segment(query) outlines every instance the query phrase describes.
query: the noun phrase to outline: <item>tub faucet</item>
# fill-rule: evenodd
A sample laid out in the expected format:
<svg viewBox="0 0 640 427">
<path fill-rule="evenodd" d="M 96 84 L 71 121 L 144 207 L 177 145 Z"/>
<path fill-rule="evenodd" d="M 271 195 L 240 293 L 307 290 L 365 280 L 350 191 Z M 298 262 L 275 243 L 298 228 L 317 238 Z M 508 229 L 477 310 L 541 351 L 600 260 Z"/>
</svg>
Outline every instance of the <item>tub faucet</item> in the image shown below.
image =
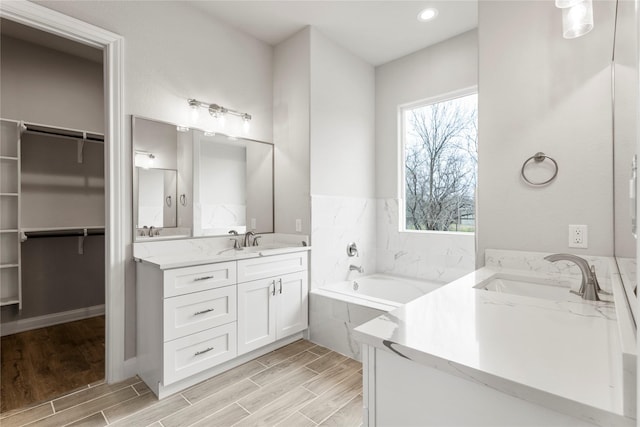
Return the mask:
<svg viewBox="0 0 640 427">
<path fill-rule="evenodd" d="M 349 271 L 357 271 L 362 274 L 364 273 L 364 270 L 362 266 L 349 265 Z"/>
<path fill-rule="evenodd" d="M 553 254 L 545 257 L 544 259 L 553 262 L 563 260 L 573 262 L 580 268 L 582 275 L 582 280 L 580 289 L 578 292 L 572 291 L 571 292 L 578 294 L 585 300 L 594 301 L 599 301 L 600 299 L 597 292 L 601 291 L 599 286 L 595 272 L 595 266 L 589 266 L 588 261 L 580 257 L 573 255 L 560 253 L 562 254 Z"/>
</svg>

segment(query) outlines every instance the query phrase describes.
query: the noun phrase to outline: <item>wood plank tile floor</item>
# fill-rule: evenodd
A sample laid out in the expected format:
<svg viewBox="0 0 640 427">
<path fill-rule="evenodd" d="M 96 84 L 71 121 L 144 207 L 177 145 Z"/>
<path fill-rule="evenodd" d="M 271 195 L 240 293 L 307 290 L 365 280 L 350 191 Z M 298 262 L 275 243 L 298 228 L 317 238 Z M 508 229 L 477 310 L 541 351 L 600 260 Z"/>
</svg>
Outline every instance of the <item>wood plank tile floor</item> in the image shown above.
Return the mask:
<svg viewBox="0 0 640 427">
<path fill-rule="evenodd" d="M 115 384 L 94 384 L 74 393 L 25 409 L 0 414 L 0 425 L 4 427 L 23 426 L 143 426 L 164 427 L 193 426 L 269 426 L 302 427 L 325 426 L 356 427 L 362 425 L 362 367 L 360 363 L 305 340 L 299 340 L 196 385 L 182 392 L 158 401 L 145 384 L 137 377 Z"/>
<path fill-rule="evenodd" d="M 90 318 L 23 332 L 2 337 L 0 343 L 0 412 L 4 412 L 54 398 L 92 383 L 103 380 L 105 376 L 105 316 L 97 316 Z"/>
</svg>

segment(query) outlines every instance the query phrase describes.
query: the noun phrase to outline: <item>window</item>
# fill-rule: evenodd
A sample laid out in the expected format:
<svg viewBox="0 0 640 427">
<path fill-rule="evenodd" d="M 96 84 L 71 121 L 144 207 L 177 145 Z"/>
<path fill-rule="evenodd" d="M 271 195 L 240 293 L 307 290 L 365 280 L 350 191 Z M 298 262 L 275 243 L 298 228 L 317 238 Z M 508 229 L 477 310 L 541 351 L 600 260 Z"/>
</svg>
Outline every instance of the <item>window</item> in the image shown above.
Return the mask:
<svg viewBox="0 0 640 427">
<path fill-rule="evenodd" d="M 424 103 L 401 108 L 402 132 L 402 164 L 404 192 L 404 230 L 475 232 L 475 193 L 477 178 L 477 93 L 467 92 L 463 95 L 441 101 Z"/>
</svg>

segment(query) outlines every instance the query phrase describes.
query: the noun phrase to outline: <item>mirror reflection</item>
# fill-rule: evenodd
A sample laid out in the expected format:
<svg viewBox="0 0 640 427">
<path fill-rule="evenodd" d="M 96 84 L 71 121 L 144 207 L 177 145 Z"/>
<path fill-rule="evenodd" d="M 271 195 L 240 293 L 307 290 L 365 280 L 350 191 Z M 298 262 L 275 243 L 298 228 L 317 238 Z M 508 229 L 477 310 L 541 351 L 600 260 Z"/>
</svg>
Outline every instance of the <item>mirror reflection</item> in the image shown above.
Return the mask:
<svg viewBox="0 0 640 427">
<path fill-rule="evenodd" d="M 134 182 L 134 240 L 228 235 L 228 231 L 266 233 L 273 232 L 273 145 L 268 143 L 206 132 L 196 129 L 185 129 L 172 124 L 136 117 L 132 117 L 133 136 Z"/>
<path fill-rule="evenodd" d="M 635 19 L 634 2 L 618 1 L 616 18 L 613 59 L 613 124 L 614 152 L 615 222 L 614 226 L 615 238 L 615 255 L 629 300 L 634 300 L 633 291 L 637 285 L 636 272 L 636 244 L 635 231 L 632 224 L 637 215 L 634 208 L 637 201 L 629 196 L 636 193 L 629 190 L 638 184 L 635 175 L 634 156 L 636 151 L 638 89 L 638 57 L 634 34 L 637 34 L 637 23 Z M 636 304 L 630 304 L 637 319 Z"/>
<path fill-rule="evenodd" d="M 138 222 L 139 226 L 160 228 L 165 227 L 177 227 L 177 171 L 165 169 L 147 169 L 139 168 L 138 173 L 138 187 L 139 191 Z"/>
</svg>

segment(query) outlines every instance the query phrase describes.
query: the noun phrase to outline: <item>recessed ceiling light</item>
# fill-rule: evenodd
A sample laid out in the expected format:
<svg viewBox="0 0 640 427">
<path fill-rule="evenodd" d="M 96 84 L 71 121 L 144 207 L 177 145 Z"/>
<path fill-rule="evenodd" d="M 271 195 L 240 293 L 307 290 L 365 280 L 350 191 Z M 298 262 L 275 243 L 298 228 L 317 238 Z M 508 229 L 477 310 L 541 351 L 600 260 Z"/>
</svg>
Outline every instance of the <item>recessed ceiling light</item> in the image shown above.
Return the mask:
<svg viewBox="0 0 640 427">
<path fill-rule="evenodd" d="M 436 18 L 438 14 L 438 10 L 434 8 L 426 8 L 419 13 L 417 17 L 419 21 L 424 22 L 430 21 Z"/>
</svg>

